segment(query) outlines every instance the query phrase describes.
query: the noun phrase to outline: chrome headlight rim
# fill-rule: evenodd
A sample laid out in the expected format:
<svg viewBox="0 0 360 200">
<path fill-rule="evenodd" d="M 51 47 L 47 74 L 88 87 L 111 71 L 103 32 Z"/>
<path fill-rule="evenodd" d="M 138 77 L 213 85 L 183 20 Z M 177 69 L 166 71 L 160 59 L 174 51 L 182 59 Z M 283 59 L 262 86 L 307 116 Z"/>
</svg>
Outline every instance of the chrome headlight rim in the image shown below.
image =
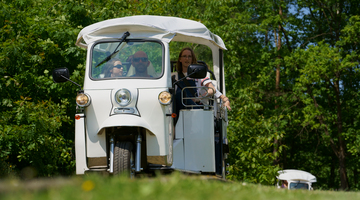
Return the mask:
<svg viewBox="0 0 360 200">
<path fill-rule="evenodd" d="M 90 95 L 89 95 L 86 93 L 79 93 L 76 97 L 76 103 L 78 106 L 83 108 L 89 106 L 91 102 L 91 100 Z M 78 99 L 80 96 L 86 97 L 87 99 L 88 100 L 83 99 L 81 100 L 85 102 L 83 103 L 79 102 Z"/>
<path fill-rule="evenodd" d="M 160 92 L 158 96 L 158 101 L 159 99 L 160 104 L 165 105 L 169 105 L 171 103 L 172 95 L 167 91 L 163 91 L 161 92 Z"/>
<path fill-rule="evenodd" d="M 122 88 L 115 92 L 115 100 L 119 105 L 124 107 L 125 106 L 129 105 L 130 104 L 132 100 L 132 96 L 130 91 L 128 89 Z"/>
</svg>

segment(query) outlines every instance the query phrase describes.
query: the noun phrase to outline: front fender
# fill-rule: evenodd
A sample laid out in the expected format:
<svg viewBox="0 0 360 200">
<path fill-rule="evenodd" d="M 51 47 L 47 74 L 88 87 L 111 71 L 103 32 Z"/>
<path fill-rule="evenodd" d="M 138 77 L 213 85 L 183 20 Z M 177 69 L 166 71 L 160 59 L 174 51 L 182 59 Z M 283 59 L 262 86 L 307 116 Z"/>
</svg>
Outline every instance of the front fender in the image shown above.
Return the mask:
<svg viewBox="0 0 360 200">
<path fill-rule="evenodd" d="M 140 117 L 135 115 L 129 115 L 123 114 L 125 115 L 115 115 L 111 116 L 108 118 L 102 123 L 97 131 L 98 134 L 102 133 L 102 129 L 110 127 L 119 127 L 123 126 L 132 127 L 141 127 L 149 130 L 153 135 L 155 131 L 147 122 L 147 121 Z"/>
</svg>

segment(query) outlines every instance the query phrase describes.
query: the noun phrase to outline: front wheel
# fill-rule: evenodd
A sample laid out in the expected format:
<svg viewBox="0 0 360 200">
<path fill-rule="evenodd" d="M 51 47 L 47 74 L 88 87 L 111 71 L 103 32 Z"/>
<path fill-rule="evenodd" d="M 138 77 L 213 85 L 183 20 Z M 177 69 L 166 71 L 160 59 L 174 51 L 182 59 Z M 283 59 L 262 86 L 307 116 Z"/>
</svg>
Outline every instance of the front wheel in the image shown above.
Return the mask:
<svg viewBox="0 0 360 200">
<path fill-rule="evenodd" d="M 113 174 L 116 175 L 123 174 L 125 173 L 131 177 L 131 178 L 134 177 L 134 161 L 133 146 L 131 142 L 117 142 L 114 151 L 114 169 Z"/>
</svg>

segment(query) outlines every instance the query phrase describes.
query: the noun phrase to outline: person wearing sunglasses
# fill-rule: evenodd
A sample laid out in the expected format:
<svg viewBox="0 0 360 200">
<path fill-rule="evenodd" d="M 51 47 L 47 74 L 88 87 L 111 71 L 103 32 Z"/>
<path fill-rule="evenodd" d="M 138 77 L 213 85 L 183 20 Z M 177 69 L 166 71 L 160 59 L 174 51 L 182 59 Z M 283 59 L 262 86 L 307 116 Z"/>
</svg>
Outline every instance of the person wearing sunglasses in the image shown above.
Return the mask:
<svg viewBox="0 0 360 200">
<path fill-rule="evenodd" d="M 135 69 L 135 74 L 130 77 L 152 77 L 152 76 L 148 74 L 148 70 L 147 70 L 150 63 L 150 62 L 147 55 L 144 51 L 138 51 L 133 55 L 132 60 L 131 62 Z"/>
<path fill-rule="evenodd" d="M 119 77 L 123 76 L 123 71 L 124 69 L 122 64 L 120 60 L 116 58 L 112 58 L 108 63 L 107 69 L 105 73 L 105 77 Z"/>
</svg>

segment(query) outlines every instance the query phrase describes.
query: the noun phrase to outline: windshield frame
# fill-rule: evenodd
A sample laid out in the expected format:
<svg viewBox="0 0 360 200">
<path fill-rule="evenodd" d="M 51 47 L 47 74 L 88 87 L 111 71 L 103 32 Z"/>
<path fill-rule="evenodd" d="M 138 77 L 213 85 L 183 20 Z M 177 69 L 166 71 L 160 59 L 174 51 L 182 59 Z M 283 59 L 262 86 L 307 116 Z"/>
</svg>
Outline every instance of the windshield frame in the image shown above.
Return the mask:
<svg viewBox="0 0 360 200">
<path fill-rule="evenodd" d="M 89 65 L 88 75 L 91 81 L 98 81 L 119 80 L 140 79 L 153 80 L 157 80 L 163 77 L 165 73 L 165 47 L 162 41 L 157 39 L 125 39 L 120 46 L 121 47 L 123 43 L 135 42 L 139 43 L 146 42 L 150 42 L 157 43 L 161 45 L 161 50 L 162 56 L 161 54 L 162 59 L 161 64 L 161 73 L 156 77 L 135 77 L 125 76 L 119 77 L 113 78 L 115 77 L 110 77 L 96 78 L 92 76 L 93 69 L 93 65 L 92 60 L 93 62 L 94 49 L 96 46 L 102 43 L 116 43 L 121 41 L 114 39 L 109 39 L 105 40 L 101 40 L 96 42 L 92 45 L 89 54 L 90 52 Z"/>
</svg>

